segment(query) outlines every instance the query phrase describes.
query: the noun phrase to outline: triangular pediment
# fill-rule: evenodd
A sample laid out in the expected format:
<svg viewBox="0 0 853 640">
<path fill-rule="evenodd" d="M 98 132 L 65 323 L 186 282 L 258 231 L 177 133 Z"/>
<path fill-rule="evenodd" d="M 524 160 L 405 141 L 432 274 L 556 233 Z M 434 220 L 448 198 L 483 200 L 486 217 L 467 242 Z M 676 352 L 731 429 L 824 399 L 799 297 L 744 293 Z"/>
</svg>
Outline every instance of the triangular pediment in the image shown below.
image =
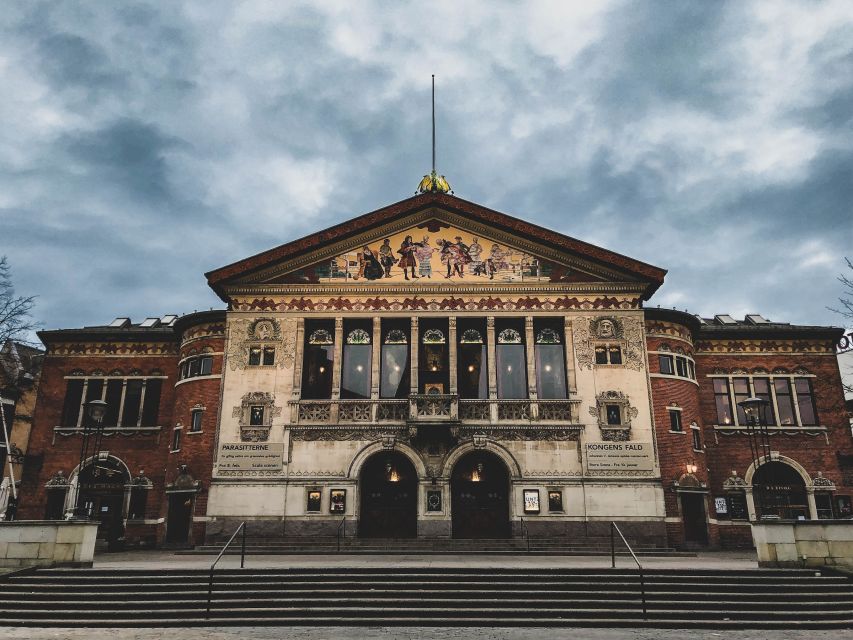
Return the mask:
<svg viewBox="0 0 853 640">
<path fill-rule="evenodd" d="M 365 215 L 207 274 L 210 284 L 223 297 L 227 298 L 226 289 L 237 286 L 241 288 L 296 285 L 369 287 L 390 285 L 420 287 L 475 286 L 541 286 L 559 283 L 633 283 L 647 296 L 662 283 L 665 271 L 523 221 L 444 194 L 425 194 Z"/>
</svg>

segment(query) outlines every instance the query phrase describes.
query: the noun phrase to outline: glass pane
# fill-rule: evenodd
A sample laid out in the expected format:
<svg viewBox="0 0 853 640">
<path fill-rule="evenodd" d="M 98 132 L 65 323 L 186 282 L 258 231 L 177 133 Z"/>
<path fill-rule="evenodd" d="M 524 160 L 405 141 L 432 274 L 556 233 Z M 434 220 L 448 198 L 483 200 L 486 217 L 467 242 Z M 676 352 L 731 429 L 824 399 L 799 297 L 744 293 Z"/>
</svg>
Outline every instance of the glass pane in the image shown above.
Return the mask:
<svg viewBox="0 0 853 640">
<path fill-rule="evenodd" d="M 248 364 L 253 366 L 260 365 L 261 361 L 261 349 L 258 347 L 253 347 L 249 349 L 249 353 Z M 192 376 L 196 374 L 191 373 Z"/>
<path fill-rule="evenodd" d="M 694 380 L 696 379 L 695 366 L 694 362 L 688 359 L 689 377 Z"/>
<path fill-rule="evenodd" d="M 68 380 L 62 415 L 62 426 L 66 426 L 73 427 L 77 425 L 81 405 L 83 388 L 83 379 L 78 380 Z"/>
<path fill-rule="evenodd" d="M 681 412 L 674 410 L 669 410 L 670 422 L 670 426 L 672 431 L 682 431 Z"/>
<path fill-rule="evenodd" d="M 766 424 L 771 425 L 776 424 L 775 416 L 770 389 L 769 379 L 765 378 L 753 378 L 753 384 L 754 392 L 756 397 L 764 399 L 768 401 L 768 403 L 765 414 Z"/>
<path fill-rule="evenodd" d="M 784 425 L 793 425 L 796 423 L 794 410 L 789 381 L 783 378 L 778 378 L 774 380 L 774 385 L 779 416 L 779 424 Z"/>
<path fill-rule="evenodd" d="M 201 368 L 200 375 L 210 375 L 212 371 L 213 358 L 209 356 L 202 358 L 201 363 Z"/>
<path fill-rule="evenodd" d="M 162 380 L 158 379 L 149 379 L 146 383 L 145 397 L 144 401 L 142 423 L 143 426 L 156 426 L 158 422 L 159 407 L 162 384 Z"/>
<path fill-rule="evenodd" d="M 728 380 L 721 378 L 714 378 L 713 384 L 715 395 L 715 400 L 717 415 L 717 424 L 724 425 L 732 424 L 733 420 L 731 401 L 729 394 Z"/>
<path fill-rule="evenodd" d="M 132 379 L 127 382 L 121 425 L 127 427 L 132 427 L 137 426 L 137 422 L 139 417 L 142 387 L 142 380 L 136 379 Z"/>
<path fill-rule="evenodd" d="M 748 379 L 744 378 L 734 378 L 732 381 L 735 398 L 735 403 L 737 407 L 738 424 L 743 425 L 747 425 L 747 418 L 742 408 L 737 404 L 741 401 L 749 397 L 749 390 Z"/>
<path fill-rule="evenodd" d="M 105 399 L 107 403 L 107 407 L 104 419 L 104 426 L 118 426 L 119 413 L 123 384 L 123 380 L 119 379 L 111 379 L 107 381 L 107 391 Z"/>
<path fill-rule="evenodd" d="M 262 426 L 264 423 L 264 406 L 250 406 L 250 426 Z"/>
<path fill-rule="evenodd" d="M 526 372 L 525 347 L 521 344 L 498 344 L 496 348 L 496 355 L 498 394 L 498 399 L 521 399 L 528 398 Z"/>
<path fill-rule="evenodd" d="M 600 346 L 595 348 L 595 358 L 596 364 L 607 364 L 607 350 L 605 346 Z"/>
<path fill-rule="evenodd" d="M 275 347 L 265 347 L 263 350 L 263 366 L 270 366 L 274 365 L 275 361 Z"/>
<path fill-rule="evenodd" d="M 683 377 L 687 377 L 687 368 L 686 364 L 687 364 L 686 358 L 682 357 L 676 357 L 676 367 L 677 375 Z"/>
<path fill-rule="evenodd" d="M 197 358 L 195 358 L 189 361 L 188 374 L 191 377 L 198 376 L 200 371 L 200 360 Z"/>
<path fill-rule="evenodd" d="M 698 451 L 702 450 L 700 431 L 697 429 L 692 429 L 693 449 Z"/>
<path fill-rule="evenodd" d="M 538 398 L 543 399 L 565 399 L 567 395 L 564 350 L 562 344 L 535 344 L 535 351 Z"/>
<path fill-rule="evenodd" d="M 672 375 L 673 373 L 673 360 L 672 356 L 668 355 L 659 355 L 659 366 L 661 374 Z"/>
<path fill-rule="evenodd" d="M 370 344 L 345 344 L 344 349 L 344 358 L 342 364 L 341 397 L 345 398 L 364 399 L 370 399 L 372 347 Z"/>
<path fill-rule="evenodd" d="M 619 346 L 610 346 L 609 349 L 609 360 L 610 364 L 622 364 L 622 360 L 621 349 Z"/>
<path fill-rule="evenodd" d="M 191 421 L 191 430 L 195 432 L 201 431 L 202 427 L 202 411 L 193 411 Z"/>
<path fill-rule="evenodd" d="M 381 359 L 380 398 L 404 398 L 408 396 L 410 389 L 410 366 L 409 362 L 410 350 L 408 344 L 386 344 L 382 346 Z"/>
<path fill-rule="evenodd" d="M 457 375 L 459 396 L 463 398 L 476 399 L 488 399 L 487 349 L 485 345 L 479 344 L 460 344 L 458 348 L 458 368 Z"/>
<path fill-rule="evenodd" d="M 800 379 L 795 379 L 795 385 L 801 421 L 802 425 L 817 425 L 817 420 L 810 381 L 807 379 L 802 378 Z"/>
<path fill-rule="evenodd" d="M 621 414 L 619 405 L 606 405 L 606 416 L 608 425 L 621 425 Z"/>
<path fill-rule="evenodd" d="M 334 351 L 334 345 L 308 345 L 306 349 L 303 376 L 302 397 L 309 399 L 327 399 L 331 398 L 332 374 Z"/>
</svg>

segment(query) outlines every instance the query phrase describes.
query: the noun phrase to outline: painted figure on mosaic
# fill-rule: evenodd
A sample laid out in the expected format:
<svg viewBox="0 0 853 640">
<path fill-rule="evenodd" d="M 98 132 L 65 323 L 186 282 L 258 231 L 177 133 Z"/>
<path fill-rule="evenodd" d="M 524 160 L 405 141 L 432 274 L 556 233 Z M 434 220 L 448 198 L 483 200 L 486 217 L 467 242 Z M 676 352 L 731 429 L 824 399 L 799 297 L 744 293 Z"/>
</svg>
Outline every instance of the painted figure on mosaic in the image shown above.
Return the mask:
<svg viewBox="0 0 853 640">
<path fill-rule="evenodd" d="M 383 268 L 379 260 L 372 250 L 368 246 L 364 246 L 357 255 L 358 263 L 358 273 L 353 279 L 357 280 L 363 276 L 368 280 L 374 280 L 382 278 L 383 274 Z"/>
<path fill-rule="evenodd" d="M 441 260 L 447 266 L 446 278 L 450 278 L 455 275 L 461 278 L 464 277 L 464 266 L 472 261 L 468 253 L 468 246 L 463 243 L 461 237 L 457 236 L 454 243 L 444 239 L 438 241 L 441 249 Z"/>
<path fill-rule="evenodd" d="M 415 274 L 415 269 L 416 265 L 415 254 L 416 249 L 421 245 L 412 241 L 412 235 L 407 235 L 397 253 L 401 255 L 398 265 L 403 269 L 403 273 L 406 280 L 410 279 L 407 273 L 407 269 L 411 270 L 412 279 L 419 278 Z"/>
<path fill-rule="evenodd" d="M 493 244 L 489 254 L 490 269 L 489 273 L 490 279 L 493 279 L 496 272 L 509 270 L 511 265 L 507 262 L 510 252 L 503 249 L 498 244 Z"/>
<path fill-rule="evenodd" d="M 385 278 L 391 278 L 391 269 L 395 262 L 392 248 L 390 244 L 390 238 L 385 238 L 379 249 L 379 259 L 384 271 Z"/>
<path fill-rule="evenodd" d="M 482 247 L 479 243 L 477 237 L 472 237 L 472 242 L 468 247 L 468 254 L 471 260 L 469 270 L 472 275 L 486 275 L 486 268 L 481 256 L 483 251 Z"/>
<path fill-rule="evenodd" d="M 429 236 L 424 236 L 419 246 L 415 249 L 415 254 L 418 264 L 418 270 L 420 277 L 431 278 L 431 257 L 435 250 L 429 243 Z"/>
</svg>

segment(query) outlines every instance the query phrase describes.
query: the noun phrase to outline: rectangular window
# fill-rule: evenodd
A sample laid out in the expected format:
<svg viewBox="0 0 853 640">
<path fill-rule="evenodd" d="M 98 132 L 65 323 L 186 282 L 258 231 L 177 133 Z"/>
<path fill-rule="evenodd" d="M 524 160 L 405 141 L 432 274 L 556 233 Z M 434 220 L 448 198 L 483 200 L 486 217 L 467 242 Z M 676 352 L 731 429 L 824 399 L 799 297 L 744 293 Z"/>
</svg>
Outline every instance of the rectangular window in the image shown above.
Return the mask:
<svg viewBox="0 0 853 640">
<path fill-rule="evenodd" d="M 526 353 L 524 341 L 524 325 L 522 321 L 512 320 L 498 320 L 496 324 L 497 343 L 496 348 L 496 355 L 498 394 L 498 399 L 521 399 L 528 398 L 527 382 Z"/>
<path fill-rule="evenodd" d="M 265 366 L 273 366 L 275 363 L 275 347 L 263 347 L 263 355 L 262 364 Z"/>
<path fill-rule="evenodd" d="M 738 403 L 746 399 L 750 396 L 749 383 L 747 378 L 732 378 L 732 384 L 734 393 L 734 397 L 739 425 L 747 425 L 747 418 L 742 408 Z"/>
<path fill-rule="evenodd" d="M 787 378 L 775 378 L 773 381 L 780 425 L 796 425 L 796 420 L 791 391 L 790 382 Z"/>
<path fill-rule="evenodd" d="M 92 400 L 98 400 L 102 399 L 102 395 L 103 393 L 105 380 L 101 378 L 89 378 L 88 382 L 86 394 L 84 402 L 87 403 Z M 84 421 L 86 418 L 84 414 Z"/>
<path fill-rule="evenodd" d="M 798 378 L 794 380 L 801 422 L 802 425 L 809 426 L 818 424 L 811 382 L 808 378 Z"/>
<path fill-rule="evenodd" d="M 145 517 L 148 489 L 141 487 L 135 487 L 131 490 L 129 503 L 128 516 L 129 519 L 144 519 Z"/>
<path fill-rule="evenodd" d="M 180 369 L 180 378 L 183 379 L 187 378 L 189 375 L 189 361 L 185 361 L 181 364 Z"/>
<path fill-rule="evenodd" d="M 162 386 L 162 380 L 158 379 L 147 379 L 146 386 L 144 404 L 142 410 L 142 426 L 157 426 L 158 424 L 160 399 Z"/>
<path fill-rule="evenodd" d="M 534 350 L 537 380 L 537 393 L 539 399 L 566 399 L 567 391 L 565 364 L 565 354 L 563 346 L 563 333 L 559 323 L 548 319 L 535 319 L 534 324 Z"/>
<path fill-rule="evenodd" d="M 334 333 L 334 322 L 329 320 L 320 321 L 305 321 L 305 344 L 303 360 L 302 393 L 302 398 L 309 399 L 331 399 L 333 361 L 335 356 Z"/>
<path fill-rule="evenodd" d="M 605 408 L 606 412 L 607 425 L 622 425 L 620 406 L 612 404 L 608 404 Z"/>
<path fill-rule="evenodd" d="M 369 399 L 371 391 L 372 357 L 372 321 L 348 320 L 344 322 L 344 337 L 341 386 L 341 397 L 352 399 Z"/>
<path fill-rule="evenodd" d="M 681 411 L 676 409 L 668 410 L 670 421 L 670 430 L 676 432 L 683 432 Z"/>
<path fill-rule="evenodd" d="M 206 356 L 201 358 L 201 362 L 200 375 L 210 375 L 212 372 L 213 356 Z"/>
<path fill-rule="evenodd" d="M 720 425 L 727 425 L 732 424 L 733 419 L 730 395 L 728 381 L 723 378 L 713 378 L 713 384 L 717 416 L 717 423 Z"/>
<path fill-rule="evenodd" d="M 188 376 L 190 377 L 194 377 L 199 375 L 200 369 L 201 364 L 199 358 L 194 358 L 189 361 Z"/>
<path fill-rule="evenodd" d="M 674 375 L 673 362 L 673 357 L 670 355 L 659 355 L 659 368 L 661 374 L 670 375 Z"/>
<path fill-rule="evenodd" d="M 191 412 L 191 422 L 190 431 L 195 432 L 200 432 L 202 429 L 202 418 L 203 410 L 196 410 Z"/>
<path fill-rule="evenodd" d="M 410 389 L 410 349 L 409 342 L 411 331 L 411 320 L 383 319 L 381 323 L 382 340 L 380 362 L 380 398 L 404 398 L 408 396 Z"/>
<path fill-rule="evenodd" d="M 680 356 L 676 356 L 676 371 L 678 376 L 684 377 L 688 377 L 687 370 L 687 362 L 686 358 Z"/>
<path fill-rule="evenodd" d="M 700 430 L 695 428 L 691 429 L 692 435 L 692 444 L 693 450 L 698 451 L 702 451 L 702 447 Z"/>
<path fill-rule="evenodd" d="M 696 379 L 695 365 L 693 361 L 692 360 L 688 360 L 689 377 L 694 380 Z"/>
<path fill-rule="evenodd" d="M 171 446 L 171 451 L 174 452 L 179 451 L 181 447 L 181 428 L 177 428 L 173 430 L 173 434 Z"/>
<path fill-rule="evenodd" d="M 595 360 L 596 364 L 608 364 L 608 357 L 607 350 L 606 346 L 597 346 L 595 349 Z"/>
<path fill-rule="evenodd" d="M 119 414 L 123 385 L 123 379 L 109 379 L 107 382 L 106 400 L 107 406 L 103 423 L 106 426 L 118 426 Z"/>
<path fill-rule="evenodd" d="M 618 365 L 622 364 L 622 360 L 621 347 L 612 345 L 608 347 L 609 359 L 609 363 L 613 365 Z"/>
<path fill-rule="evenodd" d="M 131 379 L 127 381 L 121 426 L 128 427 L 136 427 L 140 414 L 140 409 L 143 381 L 140 379 Z"/>
<path fill-rule="evenodd" d="M 485 319 L 460 319 L 457 324 L 457 385 L 460 398 L 473 399 L 483 399 L 488 398 L 488 378 L 486 332 L 486 324 Z"/>
<path fill-rule="evenodd" d="M 253 366 L 257 366 L 261 364 L 262 351 L 260 347 L 249 347 L 248 365 Z"/>
<path fill-rule="evenodd" d="M 255 405 L 250 407 L 250 420 L 249 422 L 250 426 L 264 426 L 264 406 L 260 405 Z"/>
<path fill-rule="evenodd" d="M 61 422 L 61 426 L 74 427 L 77 425 L 82 400 L 83 386 L 83 379 L 73 379 L 67 381 L 66 393 L 63 408 Z"/>
</svg>

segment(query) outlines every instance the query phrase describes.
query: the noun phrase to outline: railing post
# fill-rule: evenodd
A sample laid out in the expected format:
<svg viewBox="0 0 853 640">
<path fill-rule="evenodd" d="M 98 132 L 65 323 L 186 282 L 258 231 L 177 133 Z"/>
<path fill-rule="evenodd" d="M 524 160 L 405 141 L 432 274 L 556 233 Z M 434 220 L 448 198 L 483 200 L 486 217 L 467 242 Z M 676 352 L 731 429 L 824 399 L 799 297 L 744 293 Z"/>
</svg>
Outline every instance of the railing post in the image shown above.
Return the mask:
<svg viewBox="0 0 853 640">
<path fill-rule="evenodd" d="M 246 524 L 245 522 L 241 525 L 242 529 L 241 554 L 241 562 L 240 566 L 242 570 L 244 568 L 244 564 L 246 549 Z"/>
<path fill-rule="evenodd" d="M 610 524 L 610 531 L 611 553 L 611 568 L 615 568 L 615 547 L 614 528 L 614 524 L 612 521 Z"/>
</svg>

